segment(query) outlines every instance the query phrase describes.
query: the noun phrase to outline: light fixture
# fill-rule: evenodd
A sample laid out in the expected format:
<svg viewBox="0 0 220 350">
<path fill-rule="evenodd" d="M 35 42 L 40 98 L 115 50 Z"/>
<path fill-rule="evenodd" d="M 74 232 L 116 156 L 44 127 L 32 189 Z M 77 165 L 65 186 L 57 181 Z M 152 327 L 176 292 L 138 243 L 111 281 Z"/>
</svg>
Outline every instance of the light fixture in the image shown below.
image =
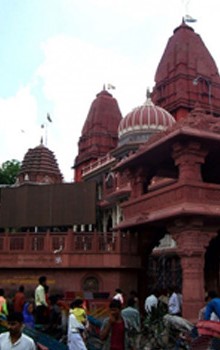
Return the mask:
<svg viewBox="0 0 220 350">
<path fill-rule="evenodd" d="M 193 85 L 198 85 L 199 81 L 205 81 L 206 84 L 208 89 L 208 97 L 210 112 L 211 115 L 212 113 L 212 102 L 211 97 L 212 97 L 211 93 L 212 85 L 211 80 L 207 79 L 207 78 L 200 75 L 198 76 L 192 81 Z"/>
</svg>

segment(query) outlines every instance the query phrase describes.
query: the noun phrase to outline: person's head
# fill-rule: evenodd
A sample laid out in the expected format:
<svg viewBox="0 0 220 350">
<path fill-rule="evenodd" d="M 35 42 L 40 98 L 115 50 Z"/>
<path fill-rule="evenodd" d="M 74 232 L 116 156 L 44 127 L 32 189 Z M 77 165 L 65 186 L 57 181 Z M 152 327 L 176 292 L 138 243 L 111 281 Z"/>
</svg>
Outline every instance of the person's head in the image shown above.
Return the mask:
<svg viewBox="0 0 220 350">
<path fill-rule="evenodd" d="M 116 288 L 115 291 L 117 293 L 123 294 L 121 293 L 123 293 L 121 289 L 120 288 Z"/>
<path fill-rule="evenodd" d="M 5 292 L 3 288 L 0 288 L 0 296 L 4 296 Z"/>
<path fill-rule="evenodd" d="M 79 298 L 76 298 L 71 304 L 71 306 L 70 304 L 71 309 L 78 308 L 82 308 L 83 306 L 83 299 Z"/>
<path fill-rule="evenodd" d="M 49 297 L 50 303 L 51 305 L 55 305 L 56 304 L 58 300 L 58 296 L 56 295 L 52 295 Z"/>
<path fill-rule="evenodd" d="M 171 295 L 176 292 L 176 287 L 174 286 L 170 286 L 168 289 L 168 294 Z"/>
<path fill-rule="evenodd" d="M 23 310 L 24 314 L 32 314 L 34 311 L 34 302 L 31 300 L 30 300 L 26 302 L 24 306 L 24 309 Z"/>
<path fill-rule="evenodd" d="M 219 297 L 218 296 L 217 292 L 213 290 L 212 290 L 208 292 L 207 299 L 208 301 L 212 299 Z"/>
<path fill-rule="evenodd" d="M 47 278 L 46 276 L 40 276 L 39 279 L 39 284 L 44 285 L 46 284 Z"/>
<path fill-rule="evenodd" d="M 19 287 L 18 291 L 22 293 L 24 292 L 24 286 L 23 285 L 19 286 Z"/>
<path fill-rule="evenodd" d="M 130 292 L 130 296 L 134 298 L 137 298 L 138 296 L 137 292 L 135 290 L 131 290 Z"/>
<path fill-rule="evenodd" d="M 118 300 L 113 299 L 110 303 L 109 306 L 110 314 L 114 316 L 116 320 L 117 319 L 120 317 L 121 311 L 122 306 L 120 301 Z"/>
<path fill-rule="evenodd" d="M 13 312 L 9 314 L 7 319 L 8 323 L 8 329 L 11 335 L 14 336 L 21 334 L 23 326 L 23 317 L 22 313 L 18 312 Z"/>
<path fill-rule="evenodd" d="M 130 307 L 134 307 L 135 305 L 135 299 L 132 297 L 128 299 L 127 302 L 127 306 Z"/>
<path fill-rule="evenodd" d="M 149 296 L 153 295 L 157 297 L 158 292 L 157 292 L 156 288 L 151 288 L 149 291 L 148 297 Z"/>
<path fill-rule="evenodd" d="M 34 311 L 34 302 L 29 302 L 27 308 L 28 313 L 32 314 Z"/>
</svg>

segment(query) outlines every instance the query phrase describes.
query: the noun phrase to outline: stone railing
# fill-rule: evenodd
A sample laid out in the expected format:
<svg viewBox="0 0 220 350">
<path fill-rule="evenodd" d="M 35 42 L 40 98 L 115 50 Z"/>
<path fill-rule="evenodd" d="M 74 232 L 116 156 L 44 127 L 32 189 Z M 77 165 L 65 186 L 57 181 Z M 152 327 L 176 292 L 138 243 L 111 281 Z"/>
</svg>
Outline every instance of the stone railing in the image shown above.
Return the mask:
<svg viewBox="0 0 220 350">
<path fill-rule="evenodd" d="M 129 232 L 120 234 L 121 233 L 77 232 L 70 230 L 64 233 L 58 232 L 34 233 L 30 232 L 20 233 L 0 233 L 0 267 L 15 268 L 34 267 L 32 268 L 41 267 L 45 268 L 64 267 L 69 267 L 85 268 L 85 266 L 94 268 L 105 267 L 121 266 L 121 254 L 123 254 L 124 262 L 126 261 L 126 265 L 133 267 L 139 265 L 139 260 L 137 250 L 136 237 L 131 237 Z"/>
<path fill-rule="evenodd" d="M 106 155 L 106 156 L 98 158 L 98 160 L 92 163 L 87 166 L 85 166 L 82 170 L 82 176 L 85 176 L 90 173 L 100 168 L 105 165 L 114 161 L 115 161 L 115 158 L 109 154 Z"/>
<path fill-rule="evenodd" d="M 97 254 L 120 253 L 120 251 L 129 253 L 133 250 L 130 246 L 128 236 L 125 240 L 124 234 L 122 235 L 114 233 L 82 232 L 76 232 L 69 230 L 68 232 L 62 233 L 53 233 L 49 231 L 45 233 L 38 232 L 38 233 L 27 232 L 23 233 L 15 232 L 17 233 L 0 233 L 0 253 L 7 253 L 20 252 L 31 253 L 44 252 L 56 254 L 65 253 L 81 253 L 86 254 L 93 253 Z"/>
</svg>

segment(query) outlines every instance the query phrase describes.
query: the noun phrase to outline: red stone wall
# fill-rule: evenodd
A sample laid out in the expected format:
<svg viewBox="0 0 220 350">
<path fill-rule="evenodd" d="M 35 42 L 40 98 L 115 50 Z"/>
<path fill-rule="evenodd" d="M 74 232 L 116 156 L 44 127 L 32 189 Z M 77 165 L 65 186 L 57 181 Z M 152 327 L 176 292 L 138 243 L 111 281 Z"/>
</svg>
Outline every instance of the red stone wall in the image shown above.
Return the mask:
<svg viewBox="0 0 220 350">
<path fill-rule="evenodd" d="M 102 271 L 97 269 L 89 271 L 89 269 L 77 270 L 69 269 L 71 270 L 53 269 L 21 269 L 17 270 L 13 269 L 1 269 L 1 275 L 0 273 L 1 282 L 0 287 L 5 289 L 6 296 L 12 296 L 22 283 L 25 287 L 26 295 L 30 296 L 33 292 L 38 283 L 39 276 L 44 275 L 48 278 L 47 282 L 49 286 L 49 293 L 53 294 L 59 292 L 65 293 L 66 292 L 82 292 L 85 279 L 89 277 L 94 277 L 98 279 L 99 283 L 99 288 L 98 292 L 110 292 L 110 297 L 114 296 L 115 288 L 121 288 L 127 294 L 133 289 L 137 289 L 137 277 L 135 272 L 123 271 L 123 275 L 119 270 L 114 270 Z"/>
</svg>

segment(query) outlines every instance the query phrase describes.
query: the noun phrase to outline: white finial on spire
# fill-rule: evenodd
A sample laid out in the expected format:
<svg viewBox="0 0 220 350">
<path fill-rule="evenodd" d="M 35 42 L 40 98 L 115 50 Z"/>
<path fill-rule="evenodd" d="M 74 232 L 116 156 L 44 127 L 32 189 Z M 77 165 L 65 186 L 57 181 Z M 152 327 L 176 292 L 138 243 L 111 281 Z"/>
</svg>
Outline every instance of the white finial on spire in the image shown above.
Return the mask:
<svg viewBox="0 0 220 350">
<path fill-rule="evenodd" d="M 151 94 L 149 86 L 146 91 L 146 100 L 144 104 L 145 105 L 153 105 L 153 103 L 151 99 Z"/>
</svg>

